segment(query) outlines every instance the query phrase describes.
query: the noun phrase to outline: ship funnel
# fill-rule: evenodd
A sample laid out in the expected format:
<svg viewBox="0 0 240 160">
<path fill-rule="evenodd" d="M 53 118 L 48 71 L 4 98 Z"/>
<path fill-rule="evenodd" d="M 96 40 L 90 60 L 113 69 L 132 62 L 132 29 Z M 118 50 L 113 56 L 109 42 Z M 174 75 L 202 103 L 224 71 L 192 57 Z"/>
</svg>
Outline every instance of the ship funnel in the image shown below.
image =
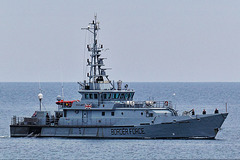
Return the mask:
<svg viewBox="0 0 240 160">
<path fill-rule="evenodd" d="M 121 90 L 122 86 L 122 81 L 120 80 L 117 82 L 118 90 Z"/>
</svg>

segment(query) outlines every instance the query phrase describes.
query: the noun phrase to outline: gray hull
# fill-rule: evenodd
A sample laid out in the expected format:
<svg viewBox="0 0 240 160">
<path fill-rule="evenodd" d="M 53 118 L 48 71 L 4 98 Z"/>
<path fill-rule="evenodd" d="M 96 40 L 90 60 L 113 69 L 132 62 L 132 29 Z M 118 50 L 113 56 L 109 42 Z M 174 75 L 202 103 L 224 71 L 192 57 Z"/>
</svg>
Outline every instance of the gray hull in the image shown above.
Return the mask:
<svg viewBox="0 0 240 160">
<path fill-rule="evenodd" d="M 201 118 L 199 119 L 195 118 L 182 121 L 172 122 L 157 124 L 146 125 L 132 126 L 39 126 L 29 125 L 25 126 L 17 125 L 11 125 L 10 127 L 11 137 L 27 137 L 31 136 L 40 137 L 52 137 L 85 138 L 120 138 L 118 139 L 127 138 L 170 138 L 174 139 L 181 138 L 203 138 L 214 139 L 219 130 L 228 114 L 229 113 L 222 113 L 224 114 L 219 114 Z"/>
</svg>

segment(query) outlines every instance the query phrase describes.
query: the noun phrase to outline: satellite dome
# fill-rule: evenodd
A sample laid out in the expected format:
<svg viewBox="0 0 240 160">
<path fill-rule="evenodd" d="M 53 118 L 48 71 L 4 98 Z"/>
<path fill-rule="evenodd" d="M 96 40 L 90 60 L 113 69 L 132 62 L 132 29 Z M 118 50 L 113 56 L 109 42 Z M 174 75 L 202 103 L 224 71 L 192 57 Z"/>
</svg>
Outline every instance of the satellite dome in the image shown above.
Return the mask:
<svg viewBox="0 0 240 160">
<path fill-rule="evenodd" d="M 57 97 L 57 101 L 60 101 L 61 100 L 61 96 L 59 94 Z"/>
<path fill-rule="evenodd" d="M 38 95 L 39 100 L 43 99 L 43 95 L 44 94 L 40 93 Z"/>
</svg>

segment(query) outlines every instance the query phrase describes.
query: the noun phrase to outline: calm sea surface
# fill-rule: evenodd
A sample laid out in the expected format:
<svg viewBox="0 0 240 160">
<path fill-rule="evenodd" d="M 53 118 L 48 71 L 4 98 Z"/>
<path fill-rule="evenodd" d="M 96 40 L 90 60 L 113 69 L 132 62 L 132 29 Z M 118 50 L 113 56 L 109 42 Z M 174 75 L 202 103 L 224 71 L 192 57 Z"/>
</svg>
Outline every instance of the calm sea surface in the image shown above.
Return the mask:
<svg viewBox="0 0 240 160">
<path fill-rule="evenodd" d="M 229 115 L 222 127 L 215 140 L 121 140 L 87 139 L 46 138 L 10 138 L 9 123 L 10 125 L 12 114 L 23 117 L 32 115 L 34 111 L 39 109 L 39 103 L 38 99 L 39 87 L 39 83 L 0 83 L 0 159 L 67 159 L 240 159 L 240 83 L 129 83 L 129 88 L 134 88 L 136 92 L 135 96 L 135 100 L 146 100 L 150 99 L 161 100 L 171 100 L 180 114 L 186 110 L 195 109 L 196 114 L 201 114 L 202 110 L 206 109 L 207 113 L 212 113 L 217 107 L 221 112 L 225 112 L 225 104 L 227 101 Z M 44 109 L 53 111 L 58 108 L 55 104 L 57 95 L 61 95 L 61 83 L 41 83 L 44 99 L 43 98 Z M 66 100 L 81 99 L 77 91 L 78 87 L 77 83 L 64 83 L 64 96 Z"/>
</svg>

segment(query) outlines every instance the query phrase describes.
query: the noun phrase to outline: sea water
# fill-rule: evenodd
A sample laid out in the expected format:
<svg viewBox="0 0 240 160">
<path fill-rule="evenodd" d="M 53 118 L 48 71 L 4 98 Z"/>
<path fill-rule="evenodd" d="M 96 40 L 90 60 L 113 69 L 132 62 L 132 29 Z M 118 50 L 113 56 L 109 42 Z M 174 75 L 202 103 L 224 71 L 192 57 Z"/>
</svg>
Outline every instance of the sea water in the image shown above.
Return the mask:
<svg viewBox="0 0 240 160">
<path fill-rule="evenodd" d="M 213 113 L 216 108 L 221 112 L 226 112 L 226 103 L 229 114 L 215 140 L 153 140 L 131 139 L 79 139 L 57 138 L 10 138 L 10 130 L 9 126 L 11 122 L 11 116 L 16 115 L 22 117 L 27 116 L 31 116 L 35 110 L 39 110 L 39 103 L 38 99 L 39 87 L 39 83 L 0 83 L 0 159 L 94 159 L 240 159 L 240 83 L 148 83 L 144 83 L 128 83 L 129 88 L 133 88 L 136 91 L 135 96 L 135 100 L 165 100 L 172 101 L 174 106 L 180 115 L 184 111 L 195 109 L 195 114 L 202 114 L 202 110 L 206 109 L 207 113 Z M 57 110 L 56 101 L 57 95 L 62 95 L 62 83 L 40 83 L 43 95 L 43 104 L 42 109 L 52 111 Z M 80 99 L 80 95 L 77 91 L 79 90 L 77 83 L 64 83 L 64 100 L 75 100 Z"/>
</svg>

